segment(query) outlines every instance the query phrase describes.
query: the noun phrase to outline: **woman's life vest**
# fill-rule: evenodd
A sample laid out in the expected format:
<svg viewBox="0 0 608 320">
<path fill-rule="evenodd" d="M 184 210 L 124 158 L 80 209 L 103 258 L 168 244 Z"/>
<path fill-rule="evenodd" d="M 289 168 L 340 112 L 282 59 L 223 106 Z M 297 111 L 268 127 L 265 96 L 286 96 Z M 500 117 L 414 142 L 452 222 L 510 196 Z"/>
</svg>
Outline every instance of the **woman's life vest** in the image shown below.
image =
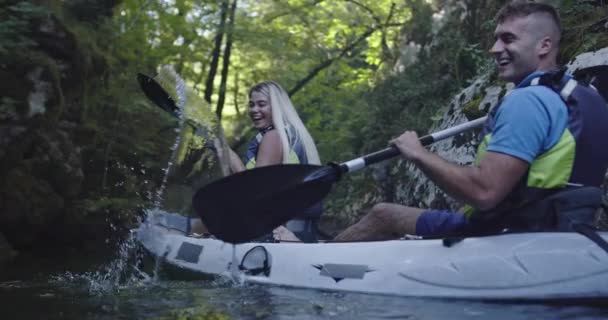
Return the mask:
<svg viewBox="0 0 608 320">
<path fill-rule="evenodd" d="M 274 130 L 274 126 L 272 125 L 258 132 L 254 138 L 250 142 L 247 149 L 244 161 L 246 169 L 251 169 L 255 168 L 257 155 L 258 150 L 263 137 L 268 131 Z M 308 162 L 305 151 L 301 143 L 295 134 L 288 134 L 290 149 L 289 153 L 288 164 L 308 164 Z M 287 126 L 287 130 L 293 131 L 294 130 L 291 126 Z"/>
</svg>

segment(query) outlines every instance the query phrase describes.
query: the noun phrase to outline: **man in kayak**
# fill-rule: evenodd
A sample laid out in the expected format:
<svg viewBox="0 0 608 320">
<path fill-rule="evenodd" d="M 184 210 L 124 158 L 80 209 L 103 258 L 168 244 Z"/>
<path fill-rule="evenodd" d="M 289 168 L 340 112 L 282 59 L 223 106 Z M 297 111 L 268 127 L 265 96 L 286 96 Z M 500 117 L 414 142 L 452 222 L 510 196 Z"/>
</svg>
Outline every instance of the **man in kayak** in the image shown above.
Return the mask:
<svg viewBox="0 0 608 320">
<path fill-rule="evenodd" d="M 526 206 L 539 202 L 554 190 L 563 190 L 572 186 L 600 186 L 608 165 L 608 153 L 600 140 L 608 136 L 607 125 L 608 117 L 604 100 L 598 107 L 597 93 L 586 86 L 579 111 L 566 104 L 569 93 L 583 85 L 574 84 L 560 92 L 564 99 L 547 85 L 537 85 L 558 74 L 557 84 L 568 82 L 569 76 L 554 72 L 559 69 L 556 62 L 561 34 L 561 24 L 556 10 L 550 5 L 526 2 L 514 2 L 504 6 L 497 14 L 497 26 L 494 33 L 496 40 L 490 51 L 494 56 L 500 78 L 515 83 L 515 87 L 490 114 L 485 127 L 484 138 L 479 148 L 475 165 L 466 167 L 450 163 L 425 149 L 414 131 L 407 131 L 391 142 L 401 153 L 404 158 L 412 162 L 446 193 L 470 206 L 468 210 L 457 212 L 423 209 L 388 203 L 377 204 L 360 221 L 337 236 L 335 241 L 383 240 L 401 237 L 405 234 L 436 236 L 452 234 L 465 230 L 501 227 L 496 221 L 506 222 L 515 212 L 523 212 L 525 216 L 539 210 L 525 210 Z"/>
</svg>

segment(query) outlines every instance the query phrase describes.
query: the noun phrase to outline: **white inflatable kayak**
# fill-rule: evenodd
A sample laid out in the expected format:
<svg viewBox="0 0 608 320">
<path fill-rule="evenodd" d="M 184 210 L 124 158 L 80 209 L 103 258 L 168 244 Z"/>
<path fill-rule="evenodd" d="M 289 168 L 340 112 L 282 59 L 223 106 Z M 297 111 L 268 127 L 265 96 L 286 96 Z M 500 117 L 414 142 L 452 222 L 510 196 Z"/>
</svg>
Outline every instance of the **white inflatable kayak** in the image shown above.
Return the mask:
<svg viewBox="0 0 608 320">
<path fill-rule="evenodd" d="M 247 243 L 234 246 L 216 239 L 185 236 L 174 215 L 158 213 L 149 217 L 137 231 L 137 239 L 147 251 L 173 266 L 198 273 L 235 278 L 245 282 L 327 290 L 348 291 L 405 296 L 480 299 L 509 299 L 525 300 L 603 298 L 608 297 L 608 253 L 587 238 L 577 233 L 517 233 L 464 239 L 453 243 L 442 240 L 402 240 L 371 242 L 315 243 Z M 608 240 L 608 232 L 601 232 L 600 236 Z"/>
</svg>

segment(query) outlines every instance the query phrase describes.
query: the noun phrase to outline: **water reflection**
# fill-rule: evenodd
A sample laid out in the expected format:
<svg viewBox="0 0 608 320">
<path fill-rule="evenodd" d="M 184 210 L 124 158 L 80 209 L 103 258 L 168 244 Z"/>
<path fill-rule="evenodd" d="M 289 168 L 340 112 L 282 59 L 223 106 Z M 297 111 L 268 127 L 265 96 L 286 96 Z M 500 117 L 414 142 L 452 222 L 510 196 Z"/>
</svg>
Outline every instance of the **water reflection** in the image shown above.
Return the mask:
<svg viewBox="0 0 608 320">
<path fill-rule="evenodd" d="M 223 280 L 189 281 L 179 281 L 164 279 L 156 281 L 145 281 L 122 286 L 120 290 L 93 293 L 85 283 L 55 276 L 44 279 L 24 281 L 13 280 L 0 283 L 0 298 L 2 302 L 4 319 L 220 319 L 485 319 L 489 318 L 496 319 L 605 319 L 608 315 L 608 310 L 597 305 L 593 306 L 577 305 L 569 306 L 534 304 L 502 304 L 465 301 L 456 301 L 380 296 L 350 293 L 338 293 L 255 285 L 236 285 L 232 282 Z"/>
</svg>

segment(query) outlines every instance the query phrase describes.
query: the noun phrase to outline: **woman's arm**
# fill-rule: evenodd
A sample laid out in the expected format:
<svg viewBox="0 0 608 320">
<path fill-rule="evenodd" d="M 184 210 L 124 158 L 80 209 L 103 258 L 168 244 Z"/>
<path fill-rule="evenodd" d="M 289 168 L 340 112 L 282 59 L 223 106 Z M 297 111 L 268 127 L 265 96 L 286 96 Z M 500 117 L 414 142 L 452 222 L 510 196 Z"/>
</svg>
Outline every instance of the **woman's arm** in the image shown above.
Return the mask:
<svg viewBox="0 0 608 320">
<path fill-rule="evenodd" d="M 270 130 L 264 135 L 260 144 L 256 158 L 256 167 L 260 167 L 264 166 L 280 164 L 282 163 L 282 156 L 283 152 L 279 134 L 278 134 L 277 130 Z"/>
<path fill-rule="evenodd" d="M 230 148 L 228 148 L 229 156 L 229 163 L 230 169 L 233 174 L 239 172 L 246 170 L 245 166 L 237 154 Z"/>
</svg>

